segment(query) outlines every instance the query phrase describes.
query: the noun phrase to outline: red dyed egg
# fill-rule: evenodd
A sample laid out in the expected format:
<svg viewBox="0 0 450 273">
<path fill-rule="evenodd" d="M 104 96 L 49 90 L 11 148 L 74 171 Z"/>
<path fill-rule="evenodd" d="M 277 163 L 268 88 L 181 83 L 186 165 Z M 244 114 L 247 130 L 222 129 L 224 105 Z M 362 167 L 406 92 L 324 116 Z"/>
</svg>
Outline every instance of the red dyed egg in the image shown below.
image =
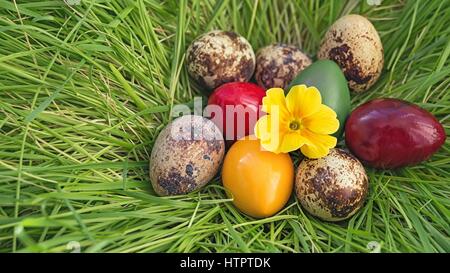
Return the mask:
<svg viewBox="0 0 450 273">
<path fill-rule="evenodd" d="M 225 140 L 233 141 L 254 133 L 253 132 L 254 126 L 259 117 L 260 113 L 259 108 L 262 104 L 262 100 L 265 95 L 265 90 L 257 85 L 252 83 L 244 82 L 234 82 L 224 84 L 214 90 L 214 91 L 209 98 L 207 112 L 209 112 L 213 122 L 222 130 Z"/>
<path fill-rule="evenodd" d="M 418 106 L 402 100 L 386 98 L 387 99 L 375 99 L 364 104 L 356 108 L 350 115 L 347 120 L 345 128 L 345 137 L 347 146 L 353 154 L 368 165 L 377 168 L 397 168 L 416 164 L 427 159 L 443 145 L 446 139 L 446 135 L 443 127 L 433 115 Z"/>
</svg>

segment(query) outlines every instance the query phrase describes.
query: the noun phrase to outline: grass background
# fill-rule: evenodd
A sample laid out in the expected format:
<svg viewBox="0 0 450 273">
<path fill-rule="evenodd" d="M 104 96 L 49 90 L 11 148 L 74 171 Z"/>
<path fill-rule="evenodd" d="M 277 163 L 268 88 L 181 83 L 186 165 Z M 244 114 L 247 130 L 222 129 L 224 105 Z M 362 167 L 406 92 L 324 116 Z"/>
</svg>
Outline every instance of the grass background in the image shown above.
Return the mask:
<svg viewBox="0 0 450 273">
<path fill-rule="evenodd" d="M 174 103 L 190 102 L 201 90 L 189 80 L 184 63 L 184 53 L 190 42 L 198 35 L 212 29 L 234 30 L 249 39 L 255 50 L 272 42 L 293 43 L 314 57 L 325 30 L 341 15 L 357 12 L 368 17 L 379 31 L 385 50 L 385 67 L 381 78 L 368 92 L 358 95 L 352 94 L 352 107 L 375 97 L 395 97 L 414 102 L 434 114 L 449 133 L 450 95 L 450 1 L 400 1 L 384 0 L 380 6 L 369 6 L 366 1 L 286 1 L 230 0 L 226 1 L 84 0 L 78 5 L 69 5 L 73 1 L 0 1 L 0 252 L 68 252 L 74 249 L 84 252 L 225 252 L 229 251 L 248 252 L 368 252 L 368 242 L 378 242 L 381 252 L 450 252 L 450 147 L 448 138 L 443 148 L 428 161 L 416 166 L 394 171 L 367 170 L 370 180 L 370 195 L 364 208 L 348 221 L 336 224 L 324 222 L 307 215 L 293 197 L 282 212 L 272 217 L 258 220 L 241 215 L 227 198 L 218 178 L 200 191 L 184 196 L 165 198 L 155 196 L 148 179 L 148 160 L 153 142 L 159 132 L 170 119 L 170 109 Z"/>
</svg>

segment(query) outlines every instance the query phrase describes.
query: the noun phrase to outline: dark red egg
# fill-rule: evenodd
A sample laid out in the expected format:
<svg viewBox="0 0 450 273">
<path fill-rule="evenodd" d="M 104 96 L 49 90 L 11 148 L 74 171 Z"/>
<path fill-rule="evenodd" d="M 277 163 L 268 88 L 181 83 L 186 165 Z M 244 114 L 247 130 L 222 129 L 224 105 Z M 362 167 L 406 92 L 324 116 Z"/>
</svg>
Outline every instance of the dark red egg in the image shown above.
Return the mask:
<svg viewBox="0 0 450 273">
<path fill-rule="evenodd" d="M 392 169 L 416 164 L 427 159 L 443 145 L 446 139 L 446 135 L 443 127 L 433 115 L 418 106 L 402 100 L 386 98 L 384 99 L 374 99 L 356 108 L 350 115 L 347 120 L 345 128 L 345 136 L 346 144 L 353 154 L 366 164 L 373 167 L 378 168 Z"/>
<path fill-rule="evenodd" d="M 213 122 L 220 128 L 224 135 L 225 140 L 232 141 L 236 140 L 248 135 L 253 134 L 254 127 L 256 122 L 260 116 L 260 107 L 262 104 L 262 100 L 265 95 L 265 90 L 257 85 L 252 83 L 244 82 L 233 82 L 224 84 L 215 89 L 209 98 L 208 105 L 206 110 L 211 117 Z"/>
</svg>

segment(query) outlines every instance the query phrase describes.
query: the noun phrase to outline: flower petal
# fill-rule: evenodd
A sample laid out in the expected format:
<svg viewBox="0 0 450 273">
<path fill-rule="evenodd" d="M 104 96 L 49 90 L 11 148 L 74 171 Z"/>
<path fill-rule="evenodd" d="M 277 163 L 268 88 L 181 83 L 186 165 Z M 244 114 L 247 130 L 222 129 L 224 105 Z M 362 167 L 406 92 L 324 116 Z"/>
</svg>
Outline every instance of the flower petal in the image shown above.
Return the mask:
<svg viewBox="0 0 450 273">
<path fill-rule="evenodd" d="M 256 137 L 264 141 L 264 140 L 268 140 L 270 138 L 271 124 L 271 116 L 267 115 L 263 116 L 256 122 L 254 129 L 254 133 Z"/>
<path fill-rule="evenodd" d="M 263 103 L 262 110 L 268 114 L 272 114 L 273 113 L 275 109 L 272 107 L 278 107 L 278 111 L 281 115 L 285 115 L 289 113 L 288 112 L 286 106 L 286 101 L 284 93 L 284 90 L 280 88 L 271 88 L 266 91 L 266 96 L 263 98 L 262 103 Z"/>
<path fill-rule="evenodd" d="M 330 149 L 335 147 L 337 143 L 337 139 L 335 137 L 327 135 L 317 134 L 306 129 L 302 131 L 302 135 L 308 140 L 301 148 L 301 152 L 306 156 L 310 158 L 320 158 L 326 156 L 329 152 Z"/>
<path fill-rule="evenodd" d="M 311 131 L 318 134 L 332 134 L 336 132 L 339 128 L 339 121 L 336 117 L 336 114 L 333 109 L 325 105 L 320 105 L 319 110 L 313 114 L 306 117 L 302 120 L 302 124 Z"/>
<path fill-rule="evenodd" d="M 272 152 L 280 153 L 279 149 L 281 141 L 283 137 L 286 132 L 286 130 L 281 127 L 282 125 L 280 120 L 273 115 L 265 115 L 258 120 L 255 126 L 254 130 L 255 136 L 261 140 L 261 146 L 265 149 Z"/>
<path fill-rule="evenodd" d="M 286 133 L 283 137 L 279 150 L 283 153 L 286 153 L 297 150 L 307 142 L 307 141 L 301 134 L 297 133 Z"/>
<path fill-rule="evenodd" d="M 321 95 L 318 89 L 312 86 L 308 87 L 305 85 L 294 85 L 290 90 L 286 97 L 286 101 L 287 109 L 296 117 L 303 118 L 308 116 L 318 111 L 321 104 L 322 98 L 321 100 Z"/>
<path fill-rule="evenodd" d="M 271 137 L 265 140 L 261 140 L 261 146 L 266 150 L 277 154 L 281 152 L 280 147 L 280 140 L 284 137 L 284 133 L 283 132 L 279 132 L 277 131 L 271 135 Z"/>
</svg>

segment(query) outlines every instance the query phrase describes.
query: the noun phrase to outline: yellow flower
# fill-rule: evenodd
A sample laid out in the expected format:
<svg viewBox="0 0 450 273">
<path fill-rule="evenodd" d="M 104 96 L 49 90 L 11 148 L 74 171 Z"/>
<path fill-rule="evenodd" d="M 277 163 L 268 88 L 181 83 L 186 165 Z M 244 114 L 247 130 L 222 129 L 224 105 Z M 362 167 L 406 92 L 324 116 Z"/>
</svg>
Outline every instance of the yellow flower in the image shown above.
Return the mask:
<svg viewBox="0 0 450 273">
<path fill-rule="evenodd" d="M 309 158 L 318 158 L 326 156 L 331 148 L 335 147 L 337 142 L 336 138 L 329 135 L 336 132 L 339 127 L 339 121 L 336 117 L 336 113 L 329 107 L 323 104 L 320 92 L 314 87 L 308 87 L 304 85 L 297 85 L 292 87 L 286 97 L 282 88 L 272 88 L 267 91 L 266 95 L 263 99 L 263 105 L 262 110 L 268 114 L 259 119 L 256 124 L 254 129 L 256 137 L 260 139 L 262 147 L 269 151 L 277 153 L 285 153 L 294 151 L 300 148 L 302 153 Z"/>
</svg>

